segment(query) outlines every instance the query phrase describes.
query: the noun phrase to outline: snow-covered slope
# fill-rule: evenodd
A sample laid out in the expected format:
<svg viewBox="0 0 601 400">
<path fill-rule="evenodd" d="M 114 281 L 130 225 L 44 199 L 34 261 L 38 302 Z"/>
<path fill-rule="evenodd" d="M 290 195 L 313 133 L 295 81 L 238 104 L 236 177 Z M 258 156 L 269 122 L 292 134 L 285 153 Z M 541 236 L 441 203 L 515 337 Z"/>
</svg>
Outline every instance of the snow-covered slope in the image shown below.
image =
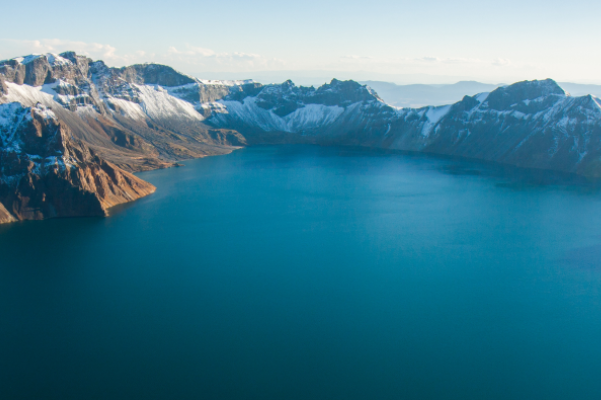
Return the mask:
<svg viewBox="0 0 601 400">
<path fill-rule="evenodd" d="M 331 83 L 316 89 L 312 87 L 296 87 L 290 80 L 280 85 L 267 85 L 254 95 L 231 95 L 219 100 L 207 122 L 218 127 L 227 127 L 239 130 L 252 142 L 263 142 L 266 136 L 277 142 L 279 132 L 282 141 L 313 141 L 330 140 L 361 131 L 368 135 L 385 132 L 388 124 L 382 124 L 383 120 L 393 118 L 399 111 L 387 105 L 369 88 L 352 81 L 339 81 L 334 79 Z"/>
</svg>

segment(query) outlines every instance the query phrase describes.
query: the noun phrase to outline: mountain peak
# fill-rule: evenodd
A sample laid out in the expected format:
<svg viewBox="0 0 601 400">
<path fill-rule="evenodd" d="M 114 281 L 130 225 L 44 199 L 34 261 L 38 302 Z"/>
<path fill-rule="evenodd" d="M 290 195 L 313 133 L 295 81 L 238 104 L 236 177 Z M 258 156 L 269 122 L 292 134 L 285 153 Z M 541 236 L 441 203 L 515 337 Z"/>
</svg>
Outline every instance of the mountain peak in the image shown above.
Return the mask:
<svg viewBox="0 0 601 400">
<path fill-rule="evenodd" d="M 36 61 L 36 60 L 47 61 L 51 65 L 61 65 L 70 64 L 73 62 L 66 58 L 61 55 L 52 53 L 47 53 L 41 54 L 36 53 L 20 57 L 16 57 L 11 59 L 0 61 L 0 64 L 4 64 L 11 61 L 18 64 L 26 65 Z M 76 53 L 70 52 L 74 54 Z"/>
<path fill-rule="evenodd" d="M 151 84 L 155 84 L 168 87 L 179 86 L 191 83 L 196 83 L 197 79 L 177 71 L 171 67 L 159 64 L 149 63 L 144 64 L 137 64 L 119 69 L 125 80 L 132 83 Z"/>
<path fill-rule="evenodd" d="M 508 86 L 500 87 L 491 92 L 487 99 L 488 104 L 492 109 L 501 110 L 505 110 L 509 109 L 515 104 L 523 102 L 528 103 L 533 100 L 538 99 L 542 99 L 541 104 L 553 103 L 559 98 L 567 96 L 566 92 L 552 79 L 544 80 L 522 81 Z"/>
</svg>

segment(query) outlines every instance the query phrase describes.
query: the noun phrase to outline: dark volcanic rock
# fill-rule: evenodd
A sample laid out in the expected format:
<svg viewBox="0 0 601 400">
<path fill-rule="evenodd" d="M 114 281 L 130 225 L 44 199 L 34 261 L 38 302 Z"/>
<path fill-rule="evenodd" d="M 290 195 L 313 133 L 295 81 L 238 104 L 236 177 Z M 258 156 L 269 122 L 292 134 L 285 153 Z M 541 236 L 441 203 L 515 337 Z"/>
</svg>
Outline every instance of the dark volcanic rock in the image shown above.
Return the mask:
<svg viewBox="0 0 601 400">
<path fill-rule="evenodd" d="M 46 57 L 39 57 L 32 60 L 26 64 L 26 72 L 25 76 L 24 83 L 31 86 L 40 86 L 46 83 L 51 83 L 55 80 L 52 77 L 51 68 Z"/>
<path fill-rule="evenodd" d="M 548 79 L 543 81 L 527 81 L 519 82 L 509 86 L 498 88 L 491 92 L 487 99 L 488 106 L 492 109 L 501 111 L 506 110 L 518 110 L 524 112 L 537 112 L 549 107 L 561 98 L 567 96 L 564 91 L 554 80 Z M 546 99 L 541 102 L 536 102 L 530 106 L 531 101 L 540 98 Z"/>
<path fill-rule="evenodd" d="M 179 86 L 196 82 L 196 80 L 183 74 L 179 73 L 172 68 L 167 66 L 156 64 L 138 64 L 131 66 L 122 68 L 118 70 L 115 70 L 115 73 L 120 75 L 124 80 L 131 83 L 146 84 L 155 84 L 168 87 Z"/>
<path fill-rule="evenodd" d="M 20 85 L 24 83 L 26 72 L 26 66 L 22 64 L 18 61 L 14 59 L 10 60 L 0 61 L 0 74 L 3 75 L 6 81 L 16 83 Z"/>
</svg>

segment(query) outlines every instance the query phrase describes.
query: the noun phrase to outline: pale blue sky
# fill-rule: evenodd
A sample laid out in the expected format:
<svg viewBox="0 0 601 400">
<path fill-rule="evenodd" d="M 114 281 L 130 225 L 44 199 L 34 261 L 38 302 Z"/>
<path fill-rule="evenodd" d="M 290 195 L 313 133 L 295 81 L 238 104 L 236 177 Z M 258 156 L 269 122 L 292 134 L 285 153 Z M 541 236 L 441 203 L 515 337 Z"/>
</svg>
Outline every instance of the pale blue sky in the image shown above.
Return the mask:
<svg viewBox="0 0 601 400">
<path fill-rule="evenodd" d="M 72 49 L 116 66 L 138 62 L 153 61 L 171 65 L 185 72 L 232 71 L 251 76 L 253 71 L 288 70 L 367 71 L 382 74 L 427 74 L 475 79 L 490 82 L 508 82 L 517 80 L 549 77 L 562 81 L 601 82 L 601 55 L 598 44 L 601 1 L 482 1 L 464 0 L 452 1 L 426 0 L 410 2 L 400 1 L 320 1 L 310 0 L 291 2 L 267 0 L 244 1 L 179 1 L 161 2 L 108 0 L 90 3 L 70 0 L 40 1 L 25 2 L 4 2 L 0 51 L 1 59 L 37 52 L 57 52 Z"/>
</svg>

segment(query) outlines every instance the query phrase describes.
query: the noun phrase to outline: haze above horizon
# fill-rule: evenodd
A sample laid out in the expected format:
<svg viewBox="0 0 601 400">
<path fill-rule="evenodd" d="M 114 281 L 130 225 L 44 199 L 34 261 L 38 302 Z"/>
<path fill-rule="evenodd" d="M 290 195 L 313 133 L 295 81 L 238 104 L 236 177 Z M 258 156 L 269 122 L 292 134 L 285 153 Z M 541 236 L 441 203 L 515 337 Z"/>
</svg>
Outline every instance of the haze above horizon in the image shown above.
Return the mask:
<svg viewBox="0 0 601 400">
<path fill-rule="evenodd" d="M 251 3 L 234 0 L 215 2 L 176 1 L 165 7 L 163 3 L 134 0 L 127 3 L 107 0 L 100 7 L 71 0 L 58 0 L 50 6 L 37 0 L 28 3 L 30 9 L 44 11 L 27 13 L 27 24 L 20 18 L 8 18 L 3 21 L 4 33 L 0 39 L 0 60 L 34 53 L 76 51 L 115 67 L 144 62 L 155 62 L 169 65 L 183 72 L 212 79 L 276 77 L 318 79 L 332 77 L 361 80 L 384 80 L 399 83 L 453 83 L 459 80 L 475 80 L 488 83 L 511 83 L 519 80 L 548 78 L 579 83 L 601 83 L 601 76 L 597 71 L 601 55 L 594 51 L 596 43 L 596 16 L 601 10 L 601 3 L 581 0 L 566 3 L 555 0 L 515 1 L 502 2 L 463 0 L 451 3 L 435 0 L 412 2 L 384 0 L 366 3 L 352 0 L 317 1 L 313 0 L 297 3 L 260 0 Z M 22 5 L 13 2 L 3 6 L 4 15 L 24 15 Z"/>
</svg>

